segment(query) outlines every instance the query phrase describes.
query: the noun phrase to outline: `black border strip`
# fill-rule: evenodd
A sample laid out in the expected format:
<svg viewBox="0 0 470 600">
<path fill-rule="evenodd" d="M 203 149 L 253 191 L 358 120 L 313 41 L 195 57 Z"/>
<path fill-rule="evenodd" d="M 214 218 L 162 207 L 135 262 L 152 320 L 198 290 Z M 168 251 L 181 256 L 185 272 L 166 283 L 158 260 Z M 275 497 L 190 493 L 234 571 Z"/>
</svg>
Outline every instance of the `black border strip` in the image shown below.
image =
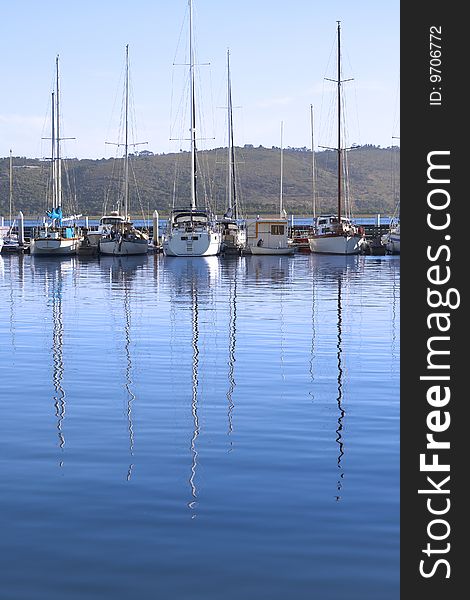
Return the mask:
<svg viewBox="0 0 470 600">
<path fill-rule="evenodd" d="M 469 192 L 464 190 L 465 173 L 470 172 L 470 153 L 466 146 L 469 131 L 468 104 L 465 92 L 469 33 L 461 4 L 431 1 L 421 4 L 401 3 L 401 118 L 400 135 L 401 157 L 401 220 L 403 237 L 401 243 L 401 594 L 403 600 L 418 598 L 447 600 L 466 596 L 464 539 L 465 467 L 457 463 L 465 457 L 466 421 L 463 412 L 468 399 L 464 373 L 468 344 L 465 336 L 464 293 L 465 262 L 470 230 L 466 225 Z M 426 448 L 429 434 L 436 440 L 450 443 L 450 448 Z M 424 470 L 434 461 L 449 466 L 449 470 Z M 420 454 L 426 455 L 420 469 Z M 434 354 L 435 349 L 450 353 Z"/>
</svg>

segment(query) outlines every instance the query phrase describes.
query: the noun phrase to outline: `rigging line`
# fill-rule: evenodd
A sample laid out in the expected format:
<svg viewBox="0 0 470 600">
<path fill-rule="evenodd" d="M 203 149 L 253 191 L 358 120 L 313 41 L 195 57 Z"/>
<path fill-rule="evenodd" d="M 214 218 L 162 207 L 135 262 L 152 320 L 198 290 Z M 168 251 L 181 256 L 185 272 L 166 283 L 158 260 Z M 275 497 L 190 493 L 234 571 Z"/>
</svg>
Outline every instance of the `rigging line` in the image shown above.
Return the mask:
<svg viewBox="0 0 470 600">
<path fill-rule="evenodd" d="M 115 136 L 111 134 L 112 124 L 118 121 L 115 117 L 117 103 L 120 96 L 122 104 L 122 91 L 124 78 L 125 66 L 125 58 L 121 65 L 121 71 L 115 90 L 114 98 L 111 111 L 110 112 L 106 138 L 104 139 L 109 139 Z M 122 109 L 121 114 L 122 116 Z M 106 141 L 105 144 L 106 147 Z"/>
<path fill-rule="evenodd" d="M 132 181 L 133 179 L 135 193 L 140 207 L 142 219 L 144 221 L 146 221 L 145 212 L 143 205 L 142 199 L 140 194 L 140 190 L 138 184 L 134 166 L 135 162 L 136 161 L 131 160 L 129 163 L 132 176 Z"/>
</svg>

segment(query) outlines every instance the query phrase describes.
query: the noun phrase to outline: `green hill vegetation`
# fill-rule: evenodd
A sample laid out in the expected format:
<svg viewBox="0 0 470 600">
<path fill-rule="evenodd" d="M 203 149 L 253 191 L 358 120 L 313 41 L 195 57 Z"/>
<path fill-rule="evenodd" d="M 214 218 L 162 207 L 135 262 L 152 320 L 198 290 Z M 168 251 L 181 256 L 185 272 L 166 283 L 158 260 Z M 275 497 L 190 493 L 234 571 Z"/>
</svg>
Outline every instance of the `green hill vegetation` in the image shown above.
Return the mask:
<svg viewBox="0 0 470 600">
<path fill-rule="evenodd" d="M 153 154 L 147 151 L 131 157 L 130 207 L 133 218 L 149 217 L 156 208 L 162 217 L 166 216 L 171 208 L 174 191 L 178 192 L 177 206 L 189 205 L 189 182 L 190 156 L 188 152 L 176 154 Z M 396 200 L 399 195 L 399 147 L 383 148 L 367 145 L 354 147 L 348 151 L 349 190 L 354 216 L 393 213 Z M 280 149 L 247 146 L 236 149 L 237 181 L 241 208 L 244 215 L 278 213 L 280 190 Z M 64 180 L 69 182 L 76 210 L 84 215 L 99 216 L 114 209 L 117 192 L 114 188 L 117 174 L 123 161 L 119 159 L 66 159 Z M 15 216 L 20 209 L 26 217 L 33 218 L 43 215 L 46 208 L 52 208 L 47 203 L 47 192 L 50 173 L 50 162 L 38 159 L 13 157 L 13 211 Z M 312 215 L 312 152 L 305 148 L 288 148 L 283 150 L 283 205 L 289 215 L 308 216 Z M 198 153 L 201 170 L 208 176 L 198 178 L 198 203 L 202 205 L 202 198 L 207 197 L 217 214 L 222 215 L 226 208 L 225 198 L 227 149 L 218 148 Z M 317 212 L 335 211 L 337 189 L 336 174 L 338 154 L 334 151 L 315 152 Z M 9 158 L 1 158 L 0 163 L 0 215 L 7 217 L 9 210 Z M 179 176 L 175 185 L 175 172 Z"/>
</svg>

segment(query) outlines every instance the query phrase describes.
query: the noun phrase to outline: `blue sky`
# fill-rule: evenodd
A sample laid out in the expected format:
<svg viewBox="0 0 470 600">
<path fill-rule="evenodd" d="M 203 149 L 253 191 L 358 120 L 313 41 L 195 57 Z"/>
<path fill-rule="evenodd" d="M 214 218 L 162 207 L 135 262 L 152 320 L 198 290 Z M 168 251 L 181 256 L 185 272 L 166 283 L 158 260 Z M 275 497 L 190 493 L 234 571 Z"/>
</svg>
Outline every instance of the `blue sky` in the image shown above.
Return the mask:
<svg viewBox="0 0 470 600">
<path fill-rule="evenodd" d="M 347 143 L 386 145 L 399 143 L 392 138 L 399 135 L 399 1 L 339 0 L 238 0 L 232 3 L 225 0 L 194 0 L 197 59 L 211 66 L 200 66 L 201 103 L 204 111 L 204 147 L 226 145 L 225 123 L 226 85 L 226 50 L 230 47 L 236 145 L 280 146 L 280 123 L 283 122 L 283 147 L 311 147 L 310 104 L 315 106 L 315 145 L 335 145 L 332 136 L 333 84 L 324 81 L 324 77 L 335 77 L 336 20 L 342 22 L 343 77 L 355 80 L 344 84 L 347 120 Z M 116 151 L 104 141 L 115 141 L 120 117 L 116 98 L 121 96 L 125 45 L 129 43 L 137 139 L 149 142 L 146 148 L 154 152 L 176 151 L 171 123 L 182 95 L 187 68 L 172 64 L 185 61 L 182 53 L 188 36 L 185 27 L 187 0 L 81 0 L 77 2 L 24 0 L 20 2 L 2 2 L 0 38 L 2 61 L 2 94 L 0 102 L 0 156 L 7 156 L 11 147 L 14 156 L 41 157 L 49 155 L 47 143 L 40 139 L 49 135 L 48 117 L 56 54 L 60 54 L 62 135 L 77 138 L 64 143 L 64 155 L 82 158 L 112 157 Z"/>
</svg>

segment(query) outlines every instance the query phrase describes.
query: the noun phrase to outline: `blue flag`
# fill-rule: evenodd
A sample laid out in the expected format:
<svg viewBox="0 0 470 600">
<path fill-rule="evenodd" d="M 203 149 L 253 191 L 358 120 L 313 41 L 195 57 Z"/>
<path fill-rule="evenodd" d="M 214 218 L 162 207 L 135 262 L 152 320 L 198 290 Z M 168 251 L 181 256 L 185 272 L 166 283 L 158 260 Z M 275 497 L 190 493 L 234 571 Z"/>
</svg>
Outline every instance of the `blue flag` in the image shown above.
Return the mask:
<svg viewBox="0 0 470 600">
<path fill-rule="evenodd" d="M 50 211 L 47 212 L 47 216 L 51 219 L 55 219 L 59 220 L 59 225 L 61 224 L 62 214 L 62 210 L 60 206 L 56 208 L 54 208 Z"/>
</svg>

